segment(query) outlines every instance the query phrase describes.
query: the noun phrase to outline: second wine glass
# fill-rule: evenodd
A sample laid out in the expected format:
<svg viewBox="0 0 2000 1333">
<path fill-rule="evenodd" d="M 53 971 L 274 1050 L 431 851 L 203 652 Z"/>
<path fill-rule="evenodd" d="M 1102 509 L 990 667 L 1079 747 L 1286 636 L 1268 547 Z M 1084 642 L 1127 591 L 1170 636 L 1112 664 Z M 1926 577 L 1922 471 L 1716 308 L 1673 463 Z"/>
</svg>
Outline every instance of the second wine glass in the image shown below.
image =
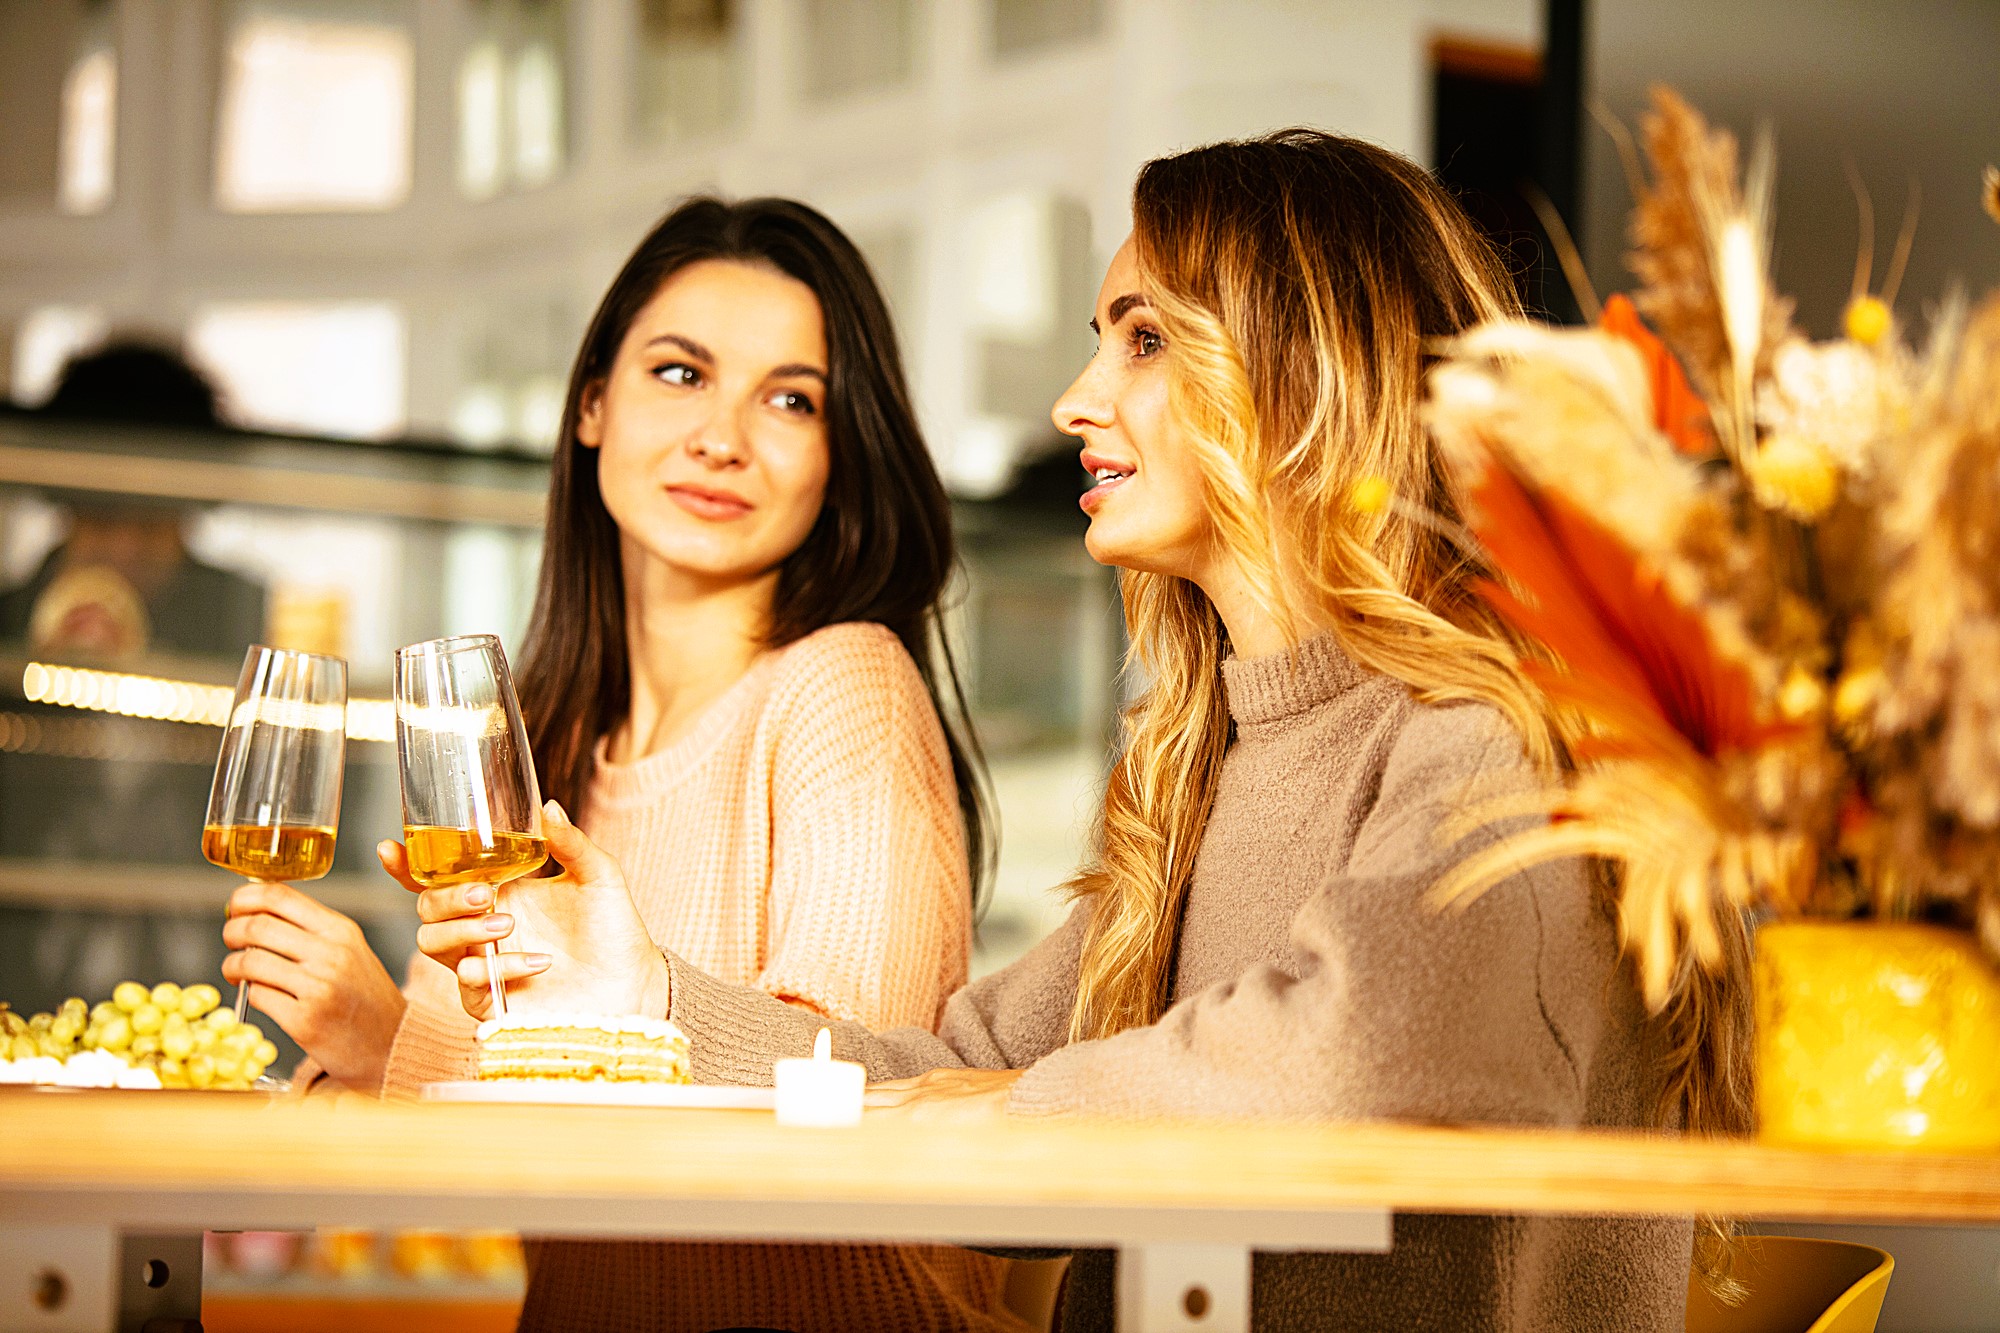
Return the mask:
<svg viewBox="0 0 2000 1333">
<path fill-rule="evenodd" d="M 538 781 L 505 655 L 495 635 L 471 635 L 427 641 L 397 650 L 393 687 L 407 859 L 411 878 L 426 889 L 482 882 L 497 887 L 539 869 L 546 859 Z M 497 1014 L 506 1014 L 505 990 L 499 973 L 497 943 L 485 945 L 489 985 Z"/>
<path fill-rule="evenodd" d="M 337 657 L 252 645 L 247 651 L 219 752 L 202 839 L 204 858 L 252 881 L 312 881 L 327 874 L 333 862 L 340 808 L 345 736 L 346 662 Z M 247 979 L 238 983 L 234 1013 L 239 1022 L 246 1016 Z"/>
</svg>

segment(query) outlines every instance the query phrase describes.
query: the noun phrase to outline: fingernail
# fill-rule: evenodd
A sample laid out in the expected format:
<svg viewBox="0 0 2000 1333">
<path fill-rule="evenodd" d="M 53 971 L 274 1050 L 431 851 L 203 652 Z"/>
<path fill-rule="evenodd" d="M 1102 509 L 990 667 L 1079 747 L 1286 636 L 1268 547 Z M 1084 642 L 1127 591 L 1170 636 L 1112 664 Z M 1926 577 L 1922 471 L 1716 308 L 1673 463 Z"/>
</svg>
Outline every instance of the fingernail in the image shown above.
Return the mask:
<svg viewBox="0 0 2000 1333">
<path fill-rule="evenodd" d="M 504 934 L 511 929 L 511 919 L 503 915 L 494 915 L 486 918 L 485 927 L 488 933 L 499 935 Z"/>
<path fill-rule="evenodd" d="M 468 890 L 467 900 L 470 905 L 477 906 L 484 906 L 492 900 L 493 894 L 491 888 L 480 884 Z"/>
<path fill-rule="evenodd" d="M 566 813 L 560 803 L 553 799 L 545 801 L 544 810 L 545 816 L 554 822 L 565 825 L 569 823 Z"/>
<path fill-rule="evenodd" d="M 377 843 L 376 850 L 379 858 L 387 858 L 395 846 L 394 842 L 390 840 L 384 840 Z"/>
<path fill-rule="evenodd" d="M 553 961 L 551 955 L 536 953 L 530 953 L 523 956 L 524 964 L 531 969 L 540 970 L 547 968 Z"/>
</svg>

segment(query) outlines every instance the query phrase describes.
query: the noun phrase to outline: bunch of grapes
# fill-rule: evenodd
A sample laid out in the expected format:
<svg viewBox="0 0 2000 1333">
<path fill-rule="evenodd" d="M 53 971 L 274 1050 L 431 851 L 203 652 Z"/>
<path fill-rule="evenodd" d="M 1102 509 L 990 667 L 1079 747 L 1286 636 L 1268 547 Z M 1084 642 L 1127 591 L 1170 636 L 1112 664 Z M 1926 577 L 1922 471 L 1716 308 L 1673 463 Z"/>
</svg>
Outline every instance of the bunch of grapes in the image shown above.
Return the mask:
<svg viewBox="0 0 2000 1333">
<path fill-rule="evenodd" d="M 254 1023 L 239 1023 L 229 1009 L 221 1008 L 218 988 L 204 983 L 183 988 L 169 981 L 150 988 L 129 980 L 116 986 L 111 999 L 89 1008 L 81 998 L 66 999 L 56 1013 L 39 1013 L 26 1020 L 0 1005 L 0 1055 L 19 1060 L 39 1056 L 63 1060 L 82 1049 L 114 1053 L 133 1066 L 152 1069 L 166 1088 L 248 1089 L 278 1055 L 275 1046 Z"/>
</svg>

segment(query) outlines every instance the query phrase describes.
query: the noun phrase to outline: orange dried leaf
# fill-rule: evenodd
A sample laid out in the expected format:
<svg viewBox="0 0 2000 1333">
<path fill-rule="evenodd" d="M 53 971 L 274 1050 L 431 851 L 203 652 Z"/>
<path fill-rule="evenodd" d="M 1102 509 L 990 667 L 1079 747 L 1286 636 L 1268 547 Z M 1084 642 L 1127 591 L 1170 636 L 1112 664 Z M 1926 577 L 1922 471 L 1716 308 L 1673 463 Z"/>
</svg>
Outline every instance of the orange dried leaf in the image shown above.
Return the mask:
<svg viewBox="0 0 2000 1333">
<path fill-rule="evenodd" d="M 1708 406 L 1695 391 L 1679 361 L 1665 343 L 1644 324 L 1629 296 L 1615 292 L 1605 303 L 1597 326 L 1638 349 L 1645 366 L 1651 391 L 1655 424 L 1682 454 L 1700 457 L 1712 453 L 1716 443 Z"/>
<path fill-rule="evenodd" d="M 1534 490 L 1491 458 L 1472 488 L 1473 529 L 1493 562 L 1526 596 L 1489 582 L 1480 591 L 1504 618 L 1548 647 L 1561 663 L 1559 672 L 1541 668 L 1531 672 L 1553 698 L 1578 706 L 1618 740 L 1664 757 L 1683 757 L 1688 748 L 1706 757 L 1760 746 L 1793 730 L 1792 726 L 1760 722 L 1750 679 L 1743 667 L 1719 655 L 1699 615 L 1676 602 L 1623 542 L 1554 492 Z"/>
</svg>

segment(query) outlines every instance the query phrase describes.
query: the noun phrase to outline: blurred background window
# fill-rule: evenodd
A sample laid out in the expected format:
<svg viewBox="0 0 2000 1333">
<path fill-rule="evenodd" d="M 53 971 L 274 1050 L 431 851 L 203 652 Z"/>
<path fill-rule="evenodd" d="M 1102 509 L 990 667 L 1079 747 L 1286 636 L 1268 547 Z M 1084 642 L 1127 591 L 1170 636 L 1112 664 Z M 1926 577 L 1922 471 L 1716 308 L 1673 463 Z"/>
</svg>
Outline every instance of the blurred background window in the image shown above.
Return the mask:
<svg viewBox="0 0 2000 1333">
<path fill-rule="evenodd" d="M 909 81 L 914 71 L 920 12 L 913 0 L 804 0 L 804 40 L 799 56 L 804 94 L 811 100 L 827 100 L 892 89 Z"/>
<path fill-rule="evenodd" d="M 64 214 L 85 215 L 101 212 L 113 201 L 118 68 L 113 26 L 115 11 L 110 0 L 0 0 L 0 148 L 0 197 L 55 204 Z"/>
<path fill-rule="evenodd" d="M 990 37 L 991 53 L 1002 58 L 1037 53 L 1094 38 L 1104 29 L 1105 0 L 992 0 Z"/>
<path fill-rule="evenodd" d="M 218 207 L 231 212 L 356 211 L 394 208 L 409 196 L 412 173 L 412 37 L 404 6 L 387 0 L 229 0 L 223 11 L 215 164 L 215 196 Z"/>
<path fill-rule="evenodd" d="M 405 424 L 405 332 L 401 312 L 388 302 L 350 301 L 318 302 L 221 302 L 202 307 L 190 323 L 186 342 L 194 359 L 215 378 L 235 424 L 273 430 L 353 438 L 382 438 L 399 433 Z"/>
<path fill-rule="evenodd" d="M 472 38 L 461 60 L 458 79 L 458 182 L 466 197 L 486 200 L 508 189 L 534 189 L 556 179 L 567 161 L 567 7 L 555 0 L 469 0 Z"/>
<path fill-rule="evenodd" d="M 489 298 L 472 306 L 475 323 L 465 336 L 459 389 L 452 409 L 450 431 L 457 443 L 476 449 L 515 447 L 546 456 L 554 451 L 567 387 L 567 369 L 584 325 L 572 301 L 533 293 Z"/>
<path fill-rule="evenodd" d="M 642 144 L 692 139 L 716 134 L 734 123 L 744 102 L 745 58 L 741 5 L 735 0 L 637 0 L 637 40 L 633 45 L 633 107 L 635 136 Z"/>
</svg>

